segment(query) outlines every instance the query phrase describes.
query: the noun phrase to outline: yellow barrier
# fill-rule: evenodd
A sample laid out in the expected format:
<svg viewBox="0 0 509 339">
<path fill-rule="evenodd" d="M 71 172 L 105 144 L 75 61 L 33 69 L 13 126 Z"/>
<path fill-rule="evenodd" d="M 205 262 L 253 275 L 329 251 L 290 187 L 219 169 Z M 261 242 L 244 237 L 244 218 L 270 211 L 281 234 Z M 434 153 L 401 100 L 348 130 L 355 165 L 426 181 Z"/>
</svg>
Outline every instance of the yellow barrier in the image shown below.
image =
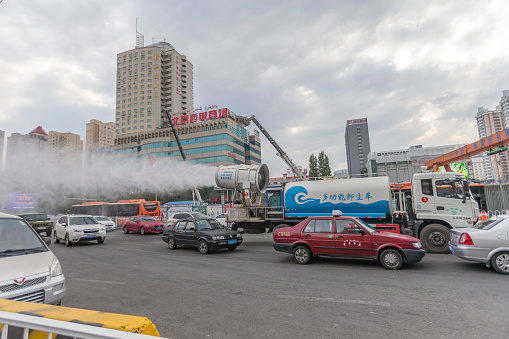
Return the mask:
<svg viewBox="0 0 509 339">
<path fill-rule="evenodd" d="M 135 333 L 150 335 L 159 337 L 160 335 L 156 327 L 150 320 L 145 317 L 126 315 L 66 307 L 41 304 L 0 299 L 0 310 L 13 313 L 19 313 L 58 320 L 83 324 L 89 324 L 94 326 Z M 39 331 L 34 331 L 30 333 L 30 339 L 47 338 L 47 334 Z"/>
</svg>

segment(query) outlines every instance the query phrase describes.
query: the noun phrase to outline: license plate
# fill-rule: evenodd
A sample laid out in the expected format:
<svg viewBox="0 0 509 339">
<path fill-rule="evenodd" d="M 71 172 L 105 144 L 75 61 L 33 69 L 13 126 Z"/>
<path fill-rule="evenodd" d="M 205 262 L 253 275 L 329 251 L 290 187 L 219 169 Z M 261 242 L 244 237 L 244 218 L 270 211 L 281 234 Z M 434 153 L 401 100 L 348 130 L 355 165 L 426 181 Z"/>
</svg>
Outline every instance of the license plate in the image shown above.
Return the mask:
<svg viewBox="0 0 509 339">
<path fill-rule="evenodd" d="M 40 230 L 43 230 L 47 228 L 45 226 L 41 226 L 37 228 Z"/>
<path fill-rule="evenodd" d="M 156 227 L 156 230 L 159 230 L 163 227 Z"/>
<path fill-rule="evenodd" d="M 231 244 L 236 244 L 237 242 L 236 238 L 235 240 L 228 240 L 228 244 L 230 245 Z"/>
<path fill-rule="evenodd" d="M 97 236 L 95 235 L 87 235 L 87 238 L 94 238 Z"/>
<path fill-rule="evenodd" d="M 450 246 L 450 250 L 452 254 L 454 254 L 454 250 L 453 247 Z"/>
</svg>

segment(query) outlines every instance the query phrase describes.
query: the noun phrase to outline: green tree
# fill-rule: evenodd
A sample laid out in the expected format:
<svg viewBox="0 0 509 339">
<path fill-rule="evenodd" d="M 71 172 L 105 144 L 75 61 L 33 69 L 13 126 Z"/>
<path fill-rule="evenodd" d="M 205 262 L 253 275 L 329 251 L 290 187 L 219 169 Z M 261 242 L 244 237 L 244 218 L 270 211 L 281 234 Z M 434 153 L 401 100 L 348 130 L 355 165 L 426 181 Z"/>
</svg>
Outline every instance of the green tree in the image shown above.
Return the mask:
<svg viewBox="0 0 509 339">
<path fill-rule="evenodd" d="M 309 176 L 310 178 L 317 177 L 319 176 L 318 161 L 315 155 L 312 153 L 309 158 Z"/>
<path fill-rule="evenodd" d="M 331 171 L 329 163 L 329 159 L 327 155 L 322 150 L 319 154 L 318 159 L 318 172 L 320 177 L 332 176 Z"/>
</svg>

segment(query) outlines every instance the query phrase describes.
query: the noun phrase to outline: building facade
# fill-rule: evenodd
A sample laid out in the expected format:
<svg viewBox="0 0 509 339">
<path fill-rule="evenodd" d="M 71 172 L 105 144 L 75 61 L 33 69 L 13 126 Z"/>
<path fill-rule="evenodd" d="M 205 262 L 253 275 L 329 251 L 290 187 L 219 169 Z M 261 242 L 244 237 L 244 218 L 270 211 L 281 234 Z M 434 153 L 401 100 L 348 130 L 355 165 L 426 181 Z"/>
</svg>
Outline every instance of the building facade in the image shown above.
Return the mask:
<svg viewBox="0 0 509 339">
<path fill-rule="evenodd" d="M 367 167 L 366 165 L 367 161 L 367 157 L 370 152 L 370 146 L 368 125 L 367 118 L 362 118 L 347 121 L 345 136 L 345 142 L 347 157 L 348 173 L 353 176 L 363 174 L 361 173 L 366 173 Z"/>
<path fill-rule="evenodd" d="M 487 180 L 487 176 L 484 161 L 484 156 L 481 154 L 474 156 L 471 157 L 471 170 L 469 167 L 470 177 L 473 178 L 478 179 L 482 181 L 482 182 L 486 182 Z"/>
<path fill-rule="evenodd" d="M 138 46 L 134 49 L 117 54 L 116 108 L 115 119 L 115 137 L 120 138 L 156 130 L 162 127 L 166 114 L 162 111 L 167 109 L 170 114 L 189 114 L 193 112 L 193 66 L 184 55 L 179 54 L 172 45 L 166 42 L 161 42 L 146 46 Z"/>
<path fill-rule="evenodd" d="M 41 126 L 39 126 L 26 135 L 18 133 L 13 133 L 7 138 L 6 157 L 6 166 L 14 166 L 21 161 L 26 161 L 27 157 L 29 158 L 35 155 L 46 154 L 48 142 L 48 134 L 43 130 Z"/>
<path fill-rule="evenodd" d="M 1 130 L 0 131 L 0 170 L 4 169 L 3 168 L 4 151 L 5 137 L 5 132 Z"/>
<path fill-rule="evenodd" d="M 414 174 L 424 172 L 426 169 L 425 163 L 430 160 L 454 150 L 465 145 L 455 145 L 432 147 L 422 147 L 422 145 L 414 146 L 407 149 L 371 152 L 368 156 L 368 170 L 369 176 L 388 175 L 390 182 L 408 182 L 412 180 Z"/>
<path fill-rule="evenodd" d="M 91 152 L 108 149 L 112 148 L 114 144 L 115 132 L 115 123 L 113 122 L 104 123 L 98 120 L 92 119 L 86 126 L 85 154 L 85 158 L 86 162 L 89 159 Z"/>
<path fill-rule="evenodd" d="M 246 117 L 238 116 L 227 108 L 217 109 L 213 107 L 209 110 L 200 110 L 190 114 L 177 113 L 172 116 L 172 120 L 188 162 L 206 164 L 214 166 L 223 165 L 248 164 L 261 164 L 261 150 L 260 139 L 257 134 L 250 135 L 245 127 L 250 124 Z M 166 158 L 170 157 L 176 160 L 183 160 L 171 127 L 164 127 L 156 130 L 141 132 L 127 136 L 115 138 L 114 152 L 124 157 L 142 159 L 147 158 Z"/>
<path fill-rule="evenodd" d="M 50 131 L 48 141 L 48 151 L 49 155 L 56 159 L 67 159 L 72 158 L 81 160 L 83 153 L 83 142 L 80 138 L 80 135 L 74 134 L 69 132 L 65 133 L 58 132 L 54 131 Z"/>
<path fill-rule="evenodd" d="M 484 138 L 501 131 L 505 129 L 506 122 L 502 107 L 504 106 L 499 104 L 496 110 L 489 110 L 479 106 L 476 118 L 479 136 L 480 139 Z M 483 156 L 487 182 L 492 183 L 505 183 L 509 182 L 509 166 L 508 161 L 509 155 L 508 150 L 494 155 L 487 155 L 485 152 Z"/>
</svg>

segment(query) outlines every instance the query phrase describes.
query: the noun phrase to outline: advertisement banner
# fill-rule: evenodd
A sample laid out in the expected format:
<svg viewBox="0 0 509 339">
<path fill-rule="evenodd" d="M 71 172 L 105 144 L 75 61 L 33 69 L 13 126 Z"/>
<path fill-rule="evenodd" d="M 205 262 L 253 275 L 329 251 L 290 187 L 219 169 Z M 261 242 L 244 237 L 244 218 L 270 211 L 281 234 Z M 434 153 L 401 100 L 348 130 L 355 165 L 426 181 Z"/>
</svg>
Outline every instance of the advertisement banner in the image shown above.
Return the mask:
<svg viewBox="0 0 509 339">
<path fill-rule="evenodd" d="M 469 180 L 469 176 L 467 163 L 465 162 L 460 162 L 456 163 L 450 163 L 451 171 L 458 172 L 464 175 L 466 180 Z M 440 172 L 446 172 L 444 166 L 440 166 L 438 170 Z"/>
<path fill-rule="evenodd" d="M 37 210 L 38 206 L 38 195 L 31 193 L 23 193 L 13 192 L 9 194 L 9 209 L 14 210 Z"/>
</svg>

